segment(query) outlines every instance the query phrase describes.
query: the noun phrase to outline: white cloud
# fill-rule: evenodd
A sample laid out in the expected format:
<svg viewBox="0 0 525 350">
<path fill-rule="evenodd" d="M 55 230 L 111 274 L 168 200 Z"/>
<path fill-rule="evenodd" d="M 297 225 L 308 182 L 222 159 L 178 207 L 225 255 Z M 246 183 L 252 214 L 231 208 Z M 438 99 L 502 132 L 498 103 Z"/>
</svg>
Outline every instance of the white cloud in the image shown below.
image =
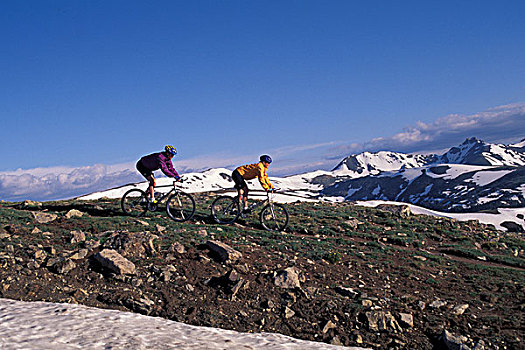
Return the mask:
<svg viewBox="0 0 525 350">
<path fill-rule="evenodd" d="M 504 143 L 522 139 L 525 135 L 525 103 L 500 106 L 487 111 L 470 115 L 453 114 L 439 118 L 431 123 L 417 122 L 415 126 L 406 127 L 403 131 L 388 137 L 379 137 L 361 144 L 351 144 L 343 145 L 330 149 L 326 156 L 330 159 L 338 159 L 354 153 L 365 151 L 373 151 L 388 150 L 400 152 L 422 152 L 434 149 L 442 149 L 456 145 L 471 137 L 476 137 L 488 142 Z"/>
<path fill-rule="evenodd" d="M 39 200 L 49 200 L 69 198 L 99 190 L 119 186 L 128 183 L 140 180 L 140 176 L 138 172 L 130 170 L 130 164 L 126 164 L 110 166 L 98 164 L 97 165 L 75 168 L 60 167 L 48 168 L 38 168 L 26 170 L 25 171 L 20 169 L 12 172 L 0 172 L 0 199 L 11 201 L 16 201 L 28 199 Z"/>
</svg>

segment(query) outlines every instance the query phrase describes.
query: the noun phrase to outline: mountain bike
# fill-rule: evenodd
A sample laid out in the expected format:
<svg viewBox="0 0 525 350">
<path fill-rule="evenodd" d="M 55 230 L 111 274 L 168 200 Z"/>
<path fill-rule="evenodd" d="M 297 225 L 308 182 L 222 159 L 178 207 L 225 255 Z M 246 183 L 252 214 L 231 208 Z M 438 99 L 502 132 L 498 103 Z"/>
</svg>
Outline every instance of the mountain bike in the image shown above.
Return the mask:
<svg viewBox="0 0 525 350">
<path fill-rule="evenodd" d="M 248 207 L 249 211 L 252 211 L 256 208 L 265 205 L 260 213 L 259 218 L 262 225 L 267 231 L 283 231 L 287 227 L 289 219 L 289 215 L 286 208 L 281 204 L 273 202 L 273 194 L 277 191 L 266 191 L 267 197 L 264 201 L 256 201 Z M 238 196 L 233 197 L 225 195 L 216 198 L 211 205 L 211 214 L 216 223 L 223 224 L 229 224 L 235 222 L 240 216 L 245 218 L 245 214 L 241 209 Z"/>
<path fill-rule="evenodd" d="M 168 216 L 176 222 L 183 222 L 191 219 L 194 215 L 196 206 L 193 197 L 189 194 L 181 191 L 176 185 L 177 181 L 173 181 L 173 187 L 169 192 L 165 193 L 156 192 L 155 194 L 156 203 L 151 203 L 145 191 L 136 188 L 128 191 L 122 196 L 121 202 L 121 206 L 124 213 L 130 216 L 139 217 L 143 216 L 148 211 L 157 211 L 161 202 L 167 198 L 165 205 Z M 171 187 L 171 185 L 159 186 L 157 187 Z"/>
</svg>

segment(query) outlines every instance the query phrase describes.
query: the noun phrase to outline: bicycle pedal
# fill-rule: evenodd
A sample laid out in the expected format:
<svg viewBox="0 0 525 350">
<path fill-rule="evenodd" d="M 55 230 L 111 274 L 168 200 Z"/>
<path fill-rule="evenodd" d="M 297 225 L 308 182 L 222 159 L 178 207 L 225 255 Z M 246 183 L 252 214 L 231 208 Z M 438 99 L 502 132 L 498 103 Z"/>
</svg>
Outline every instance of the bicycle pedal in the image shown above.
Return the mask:
<svg viewBox="0 0 525 350">
<path fill-rule="evenodd" d="M 148 203 L 148 210 L 152 211 L 156 211 L 158 207 L 156 203 L 150 203 L 152 202 Z"/>
</svg>

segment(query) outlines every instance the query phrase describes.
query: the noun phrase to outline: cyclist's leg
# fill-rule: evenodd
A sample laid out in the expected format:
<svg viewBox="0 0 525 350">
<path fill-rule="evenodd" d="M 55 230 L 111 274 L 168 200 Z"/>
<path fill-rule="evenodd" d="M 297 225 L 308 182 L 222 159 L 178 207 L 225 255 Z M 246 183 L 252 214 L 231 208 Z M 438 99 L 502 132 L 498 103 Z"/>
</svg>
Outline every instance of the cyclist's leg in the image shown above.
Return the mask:
<svg viewBox="0 0 525 350">
<path fill-rule="evenodd" d="M 237 197 L 239 203 L 239 207 L 240 205 L 242 208 L 242 204 L 243 190 L 241 189 L 237 189 L 238 194 Z"/>
<path fill-rule="evenodd" d="M 246 183 L 244 179 L 236 169 L 232 174 L 232 180 L 233 180 L 235 184 L 234 188 L 236 188 L 238 192 L 238 197 L 239 203 L 243 208 L 247 208 L 247 202 L 248 188 Z"/>
<path fill-rule="evenodd" d="M 147 178 L 149 182 L 148 192 L 150 200 L 154 200 L 154 188 L 156 185 L 155 179 L 153 174 L 152 174 Z"/>
<path fill-rule="evenodd" d="M 149 195 L 150 200 L 154 198 L 154 188 L 156 184 L 154 176 L 152 171 L 151 171 L 145 167 L 144 166 L 140 160 L 136 163 L 136 167 L 139 172 L 149 183 L 149 186 L 147 191 L 146 194 Z"/>
<path fill-rule="evenodd" d="M 242 188 L 243 194 L 243 202 L 244 206 L 243 207 L 244 209 L 248 209 L 248 205 L 247 203 L 248 197 L 248 193 L 249 191 L 247 185 L 245 184 L 246 185 Z"/>
</svg>

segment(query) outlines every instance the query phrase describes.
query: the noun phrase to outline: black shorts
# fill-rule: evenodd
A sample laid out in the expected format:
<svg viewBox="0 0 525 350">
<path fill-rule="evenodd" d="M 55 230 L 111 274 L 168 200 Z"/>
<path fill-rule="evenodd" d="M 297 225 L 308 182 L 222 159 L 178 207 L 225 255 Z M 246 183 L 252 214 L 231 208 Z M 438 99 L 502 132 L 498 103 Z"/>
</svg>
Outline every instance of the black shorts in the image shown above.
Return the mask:
<svg viewBox="0 0 525 350">
<path fill-rule="evenodd" d="M 153 174 L 153 172 L 145 167 L 142 163 L 140 159 L 136 164 L 136 168 L 146 179 L 150 180 L 149 179 Z"/>
<path fill-rule="evenodd" d="M 236 170 L 234 170 L 232 174 L 232 178 L 235 184 L 234 188 L 239 189 L 248 189 L 248 187 L 244 179 L 240 173 Z"/>
</svg>

